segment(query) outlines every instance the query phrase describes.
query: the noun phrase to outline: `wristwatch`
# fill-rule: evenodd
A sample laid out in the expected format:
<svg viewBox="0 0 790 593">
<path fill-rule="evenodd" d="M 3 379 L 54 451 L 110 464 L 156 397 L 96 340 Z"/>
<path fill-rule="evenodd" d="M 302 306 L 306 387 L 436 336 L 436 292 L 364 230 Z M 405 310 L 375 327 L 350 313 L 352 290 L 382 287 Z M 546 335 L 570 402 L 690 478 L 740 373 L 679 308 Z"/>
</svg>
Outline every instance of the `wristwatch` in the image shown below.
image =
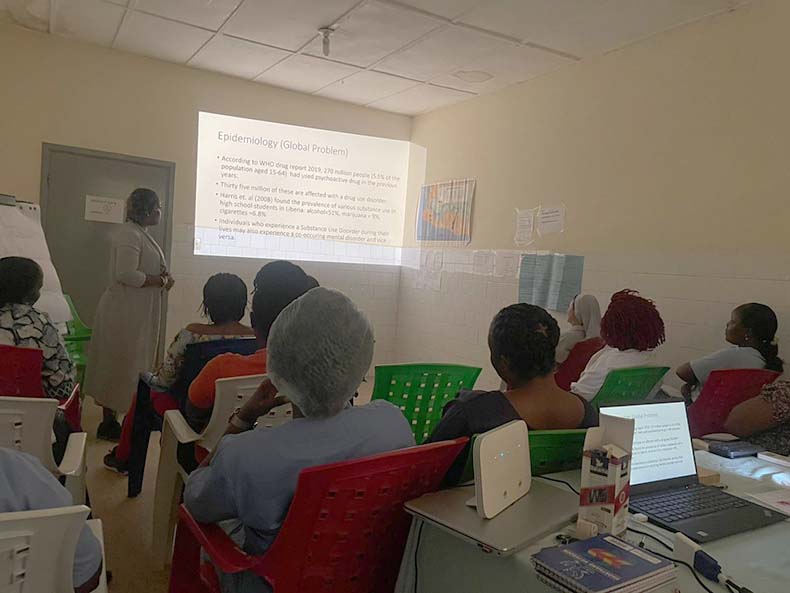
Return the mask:
<svg viewBox="0 0 790 593">
<path fill-rule="evenodd" d="M 229 421 L 231 425 L 239 429 L 244 431 L 249 430 L 254 426 L 254 422 L 249 422 L 243 419 L 239 415 L 240 407 L 236 407 Z"/>
</svg>

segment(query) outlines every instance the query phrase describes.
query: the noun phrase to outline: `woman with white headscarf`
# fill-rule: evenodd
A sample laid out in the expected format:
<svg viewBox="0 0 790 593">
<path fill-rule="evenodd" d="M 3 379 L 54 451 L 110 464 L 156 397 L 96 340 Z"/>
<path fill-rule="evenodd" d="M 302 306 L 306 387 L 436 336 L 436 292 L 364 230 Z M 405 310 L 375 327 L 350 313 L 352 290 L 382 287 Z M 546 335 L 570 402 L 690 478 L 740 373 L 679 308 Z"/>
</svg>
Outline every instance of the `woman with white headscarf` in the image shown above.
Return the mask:
<svg viewBox="0 0 790 593">
<path fill-rule="evenodd" d="M 562 333 L 556 349 L 555 359 L 558 364 L 564 362 L 575 345 L 582 341 L 600 336 L 601 311 L 597 299 L 591 295 L 577 295 L 569 306 L 567 319 L 571 327 L 568 331 Z"/>
<path fill-rule="evenodd" d="M 184 494 L 184 503 L 195 518 L 202 522 L 237 521 L 221 525 L 250 554 L 263 555 L 274 540 L 288 511 L 300 471 L 305 468 L 357 458 L 415 445 L 410 425 L 398 408 L 381 399 L 359 407 L 348 405 L 372 363 L 374 345 L 373 330 L 366 316 L 343 294 L 326 288 L 314 288 L 287 306 L 279 315 L 270 330 L 267 343 L 267 378 L 249 400 L 232 417 L 226 434 L 207 461 L 190 475 Z M 223 591 L 237 593 L 266 593 L 272 590 L 263 579 L 250 572 L 220 575 Z M 293 404 L 293 421 L 265 430 L 251 430 L 256 419 L 288 400 Z"/>
</svg>

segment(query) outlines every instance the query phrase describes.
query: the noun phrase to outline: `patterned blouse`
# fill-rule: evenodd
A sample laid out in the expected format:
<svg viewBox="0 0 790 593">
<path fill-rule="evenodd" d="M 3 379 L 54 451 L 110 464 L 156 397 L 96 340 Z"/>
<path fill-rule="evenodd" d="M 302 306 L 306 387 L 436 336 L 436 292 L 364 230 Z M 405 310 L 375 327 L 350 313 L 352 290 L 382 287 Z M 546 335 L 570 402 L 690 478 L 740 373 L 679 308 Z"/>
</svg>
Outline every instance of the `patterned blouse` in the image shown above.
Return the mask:
<svg viewBox="0 0 790 593">
<path fill-rule="evenodd" d="M 69 357 L 59 332 L 47 314 L 36 309 L 32 305 L 18 304 L 7 304 L 0 307 L 0 344 L 27 348 L 40 349 L 43 353 L 42 381 L 44 392 L 47 397 L 63 400 L 70 396 L 74 386 L 75 374 L 74 365 Z"/>
<path fill-rule="evenodd" d="M 749 436 L 746 440 L 781 455 L 790 455 L 790 381 L 777 381 L 764 387 L 759 397 L 771 405 L 772 411 L 772 419 L 778 425 L 771 429 Z"/>
<path fill-rule="evenodd" d="M 153 371 L 152 382 L 165 389 L 171 387 L 177 380 L 184 361 L 184 356 L 188 345 L 192 344 L 212 341 L 245 338 L 251 338 L 252 334 L 240 335 L 202 334 L 192 332 L 187 329 L 182 329 L 175 337 L 169 347 L 161 364 Z"/>
</svg>

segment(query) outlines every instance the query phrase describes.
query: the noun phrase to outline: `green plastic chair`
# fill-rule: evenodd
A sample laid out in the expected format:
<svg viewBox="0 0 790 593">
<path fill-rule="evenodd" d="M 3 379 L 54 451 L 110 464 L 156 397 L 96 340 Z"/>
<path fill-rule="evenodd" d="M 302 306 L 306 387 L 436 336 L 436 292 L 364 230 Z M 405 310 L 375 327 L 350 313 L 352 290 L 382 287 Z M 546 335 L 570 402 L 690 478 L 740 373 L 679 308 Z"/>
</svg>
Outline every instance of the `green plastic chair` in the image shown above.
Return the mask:
<svg viewBox="0 0 790 593">
<path fill-rule="evenodd" d="M 613 370 L 609 372 L 602 386 L 590 403 L 599 408 L 603 405 L 640 401 L 647 398 L 661 382 L 670 367 L 639 367 Z"/>
<path fill-rule="evenodd" d="M 530 430 L 528 434 L 530 453 L 531 476 L 538 476 L 558 472 L 581 468 L 582 462 L 583 450 L 587 429 L 560 429 L 556 430 Z M 474 441 L 477 435 L 473 435 L 470 441 L 469 451 L 459 484 L 467 483 L 474 480 L 473 449 Z"/>
<path fill-rule="evenodd" d="M 92 335 L 92 331 L 81 319 L 70 296 L 65 294 L 63 295 L 69 307 L 72 317 L 72 319 L 66 323 L 67 329 L 67 333 L 64 337 L 65 346 L 68 353 L 77 370 L 77 375 L 76 380 L 79 384 L 84 385 L 84 380 L 85 370 L 88 360 L 87 349 Z"/>
<path fill-rule="evenodd" d="M 448 401 L 454 399 L 461 389 L 472 389 L 482 370 L 481 368 L 449 364 L 417 364 L 378 365 L 375 369 L 375 379 L 372 400 L 384 399 L 399 407 L 410 423 L 417 445 L 422 444 L 429 436 L 441 417 L 444 406 Z"/>
</svg>

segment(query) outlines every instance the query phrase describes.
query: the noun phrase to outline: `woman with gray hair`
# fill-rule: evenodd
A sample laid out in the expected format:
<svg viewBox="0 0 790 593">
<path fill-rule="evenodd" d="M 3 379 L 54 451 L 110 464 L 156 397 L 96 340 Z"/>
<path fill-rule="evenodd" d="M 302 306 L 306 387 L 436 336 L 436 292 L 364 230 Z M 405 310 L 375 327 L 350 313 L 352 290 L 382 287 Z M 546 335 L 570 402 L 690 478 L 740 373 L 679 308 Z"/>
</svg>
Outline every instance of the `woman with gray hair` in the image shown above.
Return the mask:
<svg viewBox="0 0 790 593">
<path fill-rule="evenodd" d="M 225 436 L 204 464 L 190 475 L 184 494 L 184 502 L 194 517 L 200 522 L 216 522 L 235 519 L 239 528 L 231 534 L 248 553 L 259 555 L 264 553 L 274 540 L 290 505 L 300 471 L 305 468 L 357 458 L 415 445 L 408 423 L 398 408 L 381 399 L 360 407 L 348 405 L 372 363 L 374 340 L 371 325 L 363 313 L 343 293 L 320 287 L 311 290 L 293 302 L 281 312 L 272 326 L 267 343 L 268 376 L 248 402 L 233 415 Z M 270 587 L 260 578 L 250 572 L 236 575 L 221 575 L 224 592 L 268 592 Z M 250 430 L 257 418 L 289 399 L 293 405 L 293 421 L 265 430 Z"/>
<path fill-rule="evenodd" d="M 139 374 L 152 368 L 156 354 L 160 329 L 160 317 L 163 294 L 173 286 L 174 282 L 168 271 L 163 251 L 146 228 L 160 224 L 161 208 L 159 198 L 153 190 L 138 187 L 127 198 L 127 221 L 112 234 L 110 260 L 111 284 L 101 296 L 95 315 L 84 389 L 84 393 L 93 397 L 104 410 L 103 420 L 98 428 L 97 437 L 108 440 L 118 440 L 122 429 L 116 418 L 116 411 L 128 409 L 137 384 Z"/>
</svg>

